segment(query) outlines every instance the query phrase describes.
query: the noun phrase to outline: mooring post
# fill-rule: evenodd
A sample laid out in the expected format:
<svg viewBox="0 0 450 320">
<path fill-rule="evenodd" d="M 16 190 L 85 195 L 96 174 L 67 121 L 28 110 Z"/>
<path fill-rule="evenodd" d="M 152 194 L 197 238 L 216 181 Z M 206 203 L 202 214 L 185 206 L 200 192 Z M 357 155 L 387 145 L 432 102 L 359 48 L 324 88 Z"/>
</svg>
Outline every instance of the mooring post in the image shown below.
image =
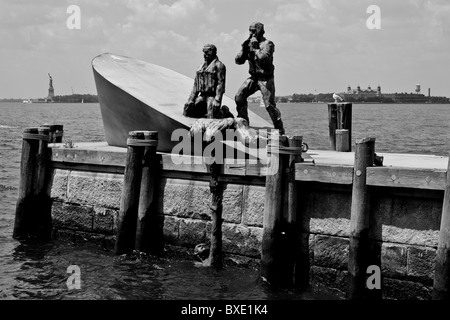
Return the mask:
<svg viewBox="0 0 450 320">
<path fill-rule="evenodd" d="M 348 130 L 348 145 L 343 147 L 348 151 L 351 151 L 352 131 L 352 103 L 344 102 L 342 103 L 328 103 L 328 110 L 329 129 L 330 149 L 333 150 L 337 150 L 337 144 L 336 137 L 337 133 L 336 130 L 344 129 Z"/>
<path fill-rule="evenodd" d="M 268 156 L 269 164 L 267 170 L 265 188 L 265 203 L 264 208 L 263 231 L 261 259 L 261 267 L 262 277 L 269 283 L 276 286 L 282 285 L 285 278 L 282 274 L 283 268 L 283 252 L 285 251 L 280 244 L 285 243 L 286 231 L 286 224 L 283 215 L 283 178 L 287 163 L 288 157 L 280 155 L 280 147 L 287 146 L 287 137 L 283 135 L 281 137 L 276 130 L 277 134 L 272 134 L 268 147 Z"/>
<path fill-rule="evenodd" d="M 288 189 L 288 213 L 287 220 L 291 230 L 291 250 L 288 254 L 293 257 L 294 269 L 294 283 L 296 287 L 305 288 L 309 286 L 310 263 L 309 256 L 309 241 L 310 229 L 309 220 L 301 209 L 301 201 L 302 197 L 301 190 L 295 180 L 295 164 L 303 161 L 301 154 L 303 136 L 295 136 L 289 139 L 289 147 L 299 148 L 300 152 L 289 157 L 289 165 L 290 171 Z"/>
<path fill-rule="evenodd" d="M 35 213 L 32 215 L 33 219 L 34 230 L 35 236 L 41 239 L 50 239 L 51 237 L 52 224 L 51 209 L 51 198 L 49 192 L 47 191 L 48 187 L 47 182 L 48 172 L 50 160 L 48 149 L 48 144 L 50 139 L 49 132 L 49 127 L 38 127 L 38 135 L 40 136 L 40 140 L 37 158 L 36 169 L 36 175 L 34 188 L 35 198 Z"/>
<path fill-rule="evenodd" d="M 143 131 L 130 131 L 127 143 L 127 155 L 123 183 L 123 187 L 118 218 L 118 226 L 115 247 L 115 254 L 118 255 L 129 253 L 133 251 L 135 247 L 137 222 L 138 218 L 138 212 L 142 171 L 142 162 L 144 154 L 144 147 L 142 142 L 145 138 Z"/>
<path fill-rule="evenodd" d="M 290 152 L 287 171 L 286 188 L 287 191 L 284 203 L 285 216 L 287 227 L 287 241 L 285 253 L 286 263 L 286 268 L 282 275 L 285 278 L 283 282 L 288 286 L 294 285 L 298 287 L 303 287 L 308 286 L 304 283 L 309 281 L 309 255 L 309 251 L 306 262 L 303 254 L 306 246 L 308 252 L 308 243 L 303 241 L 302 226 L 303 217 L 299 215 L 299 208 L 298 204 L 299 198 L 299 191 L 295 177 L 295 164 L 302 162 L 302 136 L 288 137 L 289 154 Z M 308 272 L 307 278 L 305 272 Z"/>
<path fill-rule="evenodd" d="M 447 169 L 446 180 L 440 228 L 440 232 L 438 246 L 436 256 L 434 280 L 432 295 L 432 300 L 450 300 L 450 156 Z"/>
<path fill-rule="evenodd" d="M 336 151 L 342 152 L 346 152 L 350 151 L 349 134 L 349 130 L 347 129 L 337 129 L 336 132 Z"/>
<path fill-rule="evenodd" d="M 34 212 L 34 182 L 36 174 L 36 164 L 39 147 L 39 139 L 35 139 L 38 134 L 38 128 L 26 128 L 23 132 L 22 152 L 21 159 L 20 172 L 19 193 L 16 206 L 15 223 L 13 233 L 13 238 L 20 239 L 28 237 L 31 226 L 31 217 Z"/>
<path fill-rule="evenodd" d="M 136 250 L 154 255 L 161 256 L 164 254 L 164 245 L 163 230 L 164 216 L 160 214 L 156 205 L 156 193 L 159 175 L 159 161 L 156 153 L 158 142 L 158 132 L 154 131 L 143 131 L 144 139 L 141 145 L 145 145 L 143 159 L 142 176 L 139 201 L 135 248 Z"/>
<path fill-rule="evenodd" d="M 367 297 L 365 292 L 367 271 L 371 254 L 370 255 L 369 231 L 370 213 L 368 189 L 366 183 L 366 177 L 367 167 L 373 166 L 374 158 L 375 138 L 365 138 L 356 141 L 355 159 L 354 168 L 352 194 L 349 251 L 348 269 L 349 273 L 349 299 L 363 299 Z"/>
<path fill-rule="evenodd" d="M 348 152 L 351 151 L 352 131 L 352 103 L 338 103 L 337 106 L 337 130 L 344 130 L 342 129 L 348 130 L 348 140 L 347 145 L 342 148 L 347 149 Z"/>
<path fill-rule="evenodd" d="M 328 104 L 328 110 L 329 130 L 330 150 L 336 150 L 336 139 L 337 119 L 337 105 L 334 103 L 330 103 L 332 104 Z"/>
<path fill-rule="evenodd" d="M 215 159 L 208 167 L 211 175 L 210 185 L 211 201 L 210 209 L 212 221 L 210 253 L 205 265 L 221 269 L 223 265 L 222 236 L 222 216 L 223 202 L 222 204 L 223 196 L 223 188 L 222 183 L 220 183 L 218 179 L 220 174 L 223 170 L 223 165 L 216 163 Z"/>
</svg>

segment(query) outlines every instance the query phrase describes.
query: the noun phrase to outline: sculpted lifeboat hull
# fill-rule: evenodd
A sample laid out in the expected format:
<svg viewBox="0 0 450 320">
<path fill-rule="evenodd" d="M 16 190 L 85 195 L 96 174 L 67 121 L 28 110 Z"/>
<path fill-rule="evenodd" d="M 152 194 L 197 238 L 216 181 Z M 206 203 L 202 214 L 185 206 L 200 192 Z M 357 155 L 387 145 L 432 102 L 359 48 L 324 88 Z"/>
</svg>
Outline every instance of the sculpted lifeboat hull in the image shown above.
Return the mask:
<svg viewBox="0 0 450 320">
<path fill-rule="evenodd" d="M 108 144 L 112 146 L 125 147 L 129 132 L 141 130 L 150 131 L 159 131 L 158 152 L 170 152 L 179 141 L 171 141 L 172 133 L 179 128 L 188 130 L 197 118 L 183 117 L 183 108 L 192 88 L 194 81 L 193 79 L 163 67 L 128 57 L 106 53 L 93 58 L 92 64 L 104 128 L 105 137 Z M 274 128 L 271 124 L 249 110 L 249 117 L 253 128 Z M 236 116 L 234 100 L 224 96 L 222 103 L 228 106 L 231 112 Z"/>
</svg>

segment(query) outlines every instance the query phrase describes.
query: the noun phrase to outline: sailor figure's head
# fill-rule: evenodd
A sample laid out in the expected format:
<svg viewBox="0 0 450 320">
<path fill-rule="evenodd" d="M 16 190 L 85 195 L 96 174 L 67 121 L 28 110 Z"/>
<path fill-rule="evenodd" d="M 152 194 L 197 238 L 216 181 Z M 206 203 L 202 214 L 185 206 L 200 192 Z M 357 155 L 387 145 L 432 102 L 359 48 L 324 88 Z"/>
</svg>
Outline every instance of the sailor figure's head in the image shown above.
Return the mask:
<svg viewBox="0 0 450 320">
<path fill-rule="evenodd" d="M 250 38 L 251 37 L 253 37 L 259 40 L 262 38 L 265 32 L 263 23 L 257 22 L 253 22 L 249 27 Z"/>
<path fill-rule="evenodd" d="M 216 58 L 217 54 L 217 49 L 215 45 L 211 44 L 205 44 L 203 48 L 204 58 L 207 63 L 209 63 L 213 61 Z"/>
</svg>

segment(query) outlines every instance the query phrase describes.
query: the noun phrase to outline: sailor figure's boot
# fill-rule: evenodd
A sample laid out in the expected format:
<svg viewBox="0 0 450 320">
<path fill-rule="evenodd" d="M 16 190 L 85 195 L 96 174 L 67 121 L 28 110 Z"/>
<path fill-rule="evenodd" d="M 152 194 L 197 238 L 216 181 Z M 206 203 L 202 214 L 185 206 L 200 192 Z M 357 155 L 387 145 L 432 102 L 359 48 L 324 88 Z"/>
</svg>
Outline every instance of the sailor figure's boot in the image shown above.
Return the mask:
<svg viewBox="0 0 450 320">
<path fill-rule="evenodd" d="M 195 106 L 194 103 L 191 102 L 190 104 L 189 102 L 184 105 L 183 114 L 186 117 L 190 117 L 192 116 L 192 112 Z"/>
<path fill-rule="evenodd" d="M 222 105 L 220 110 L 222 115 L 222 118 L 234 118 L 234 115 L 230 112 L 228 107 L 226 105 Z"/>
<path fill-rule="evenodd" d="M 279 130 L 280 135 L 284 135 L 286 133 L 285 132 L 282 120 L 281 119 L 281 113 L 276 107 L 272 106 L 269 107 L 265 109 L 268 111 L 269 115 L 272 120 L 274 127 L 274 128 Z"/>
<path fill-rule="evenodd" d="M 280 119 L 279 119 L 274 122 L 274 128 L 279 130 L 280 135 L 284 135 L 285 133 L 285 131 L 282 120 Z"/>
</svg>

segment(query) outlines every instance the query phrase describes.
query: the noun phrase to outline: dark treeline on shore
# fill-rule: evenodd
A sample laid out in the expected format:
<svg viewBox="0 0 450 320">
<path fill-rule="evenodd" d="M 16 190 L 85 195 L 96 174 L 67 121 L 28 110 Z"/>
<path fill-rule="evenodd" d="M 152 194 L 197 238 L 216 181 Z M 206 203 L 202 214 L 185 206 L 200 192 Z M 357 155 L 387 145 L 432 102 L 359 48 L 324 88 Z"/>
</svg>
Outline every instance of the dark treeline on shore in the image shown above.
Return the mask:
<svg viewBox="0 0 450 320">
<path fill-rule="evenodd" d="M 59 103 L 98 103 L 98 97 L 97 95 L 85 94 L 73 94 L 71 95 L 58 95 L 53 97 L 52 102 Z M 4 99 L 0 99 L 0 102 L 21 102 L 28 99 L 6 98 L 2 98 Z M 44 99 L 31 99 L 31 102 L 49 102 Z"/>
<path fill-rule="evenodd" d="M 449 98 L 445 97 L 430 96 L 430 97 L 422 95 L 403 93 L 396 93 L 394 94 L 376 96 L 352 95 L 342 94 L 346 102 L 363 103 L 450 103 Z M 283 96 L 277 97 L 278 102 L 284 103 L 288 102 L 297 103 L 306 103 L 329 102 L 334 102 L 333 93 L 321 93 L 319 94 L 294 94 L 291 96 Z"/>
<path fill-rule="evenodd" d="M 97 103 L 99 98 L 95 95 L 85 94 L 71 94 L 73 95 L 69 95 L 57 96 L 53 97 L 53 101 L 55 102 L 62 103 L 82 103 L 80 102 L 87 103 Z"/>
</svg>

